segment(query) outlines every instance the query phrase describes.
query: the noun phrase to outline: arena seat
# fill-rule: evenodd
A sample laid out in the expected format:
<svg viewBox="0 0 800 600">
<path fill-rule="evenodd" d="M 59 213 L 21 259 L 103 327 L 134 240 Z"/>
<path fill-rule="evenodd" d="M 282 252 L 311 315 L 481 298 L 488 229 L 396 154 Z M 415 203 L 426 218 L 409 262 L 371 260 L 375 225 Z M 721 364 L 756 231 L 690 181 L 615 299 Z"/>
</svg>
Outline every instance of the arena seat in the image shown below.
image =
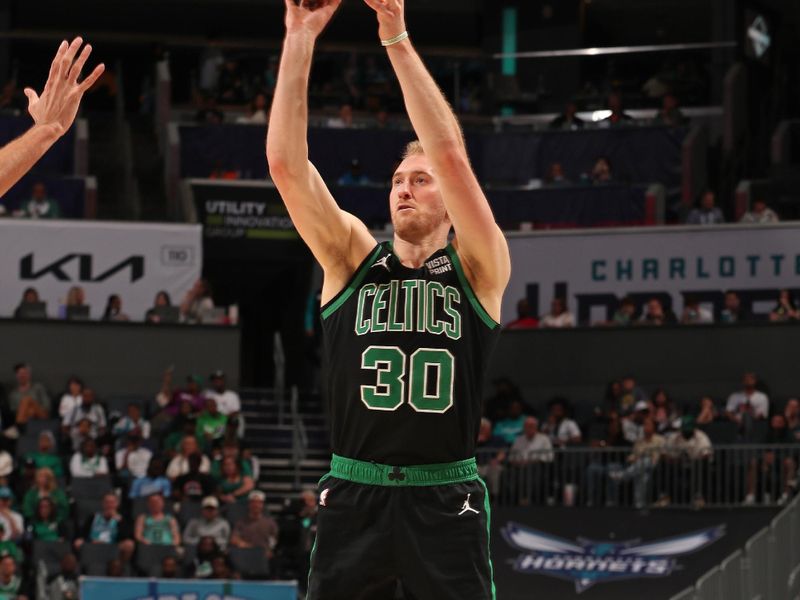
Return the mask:
<svg viewBox="0 0 800 600">
<path fill-rule="evenodd" d="M 175 547 L 171 545 L 151 545 L 138 544 L 136 554 L 136 565 L 138 569 L 144 576 L 155 577 L 160 576 L 161 570 L 161 565 L 164 558 L 171 556 L 177 559 L 180 558 Z"/>
<path fill-rule="evenodd" d="M 72 478 L 71 489 L 73 497 L 77 499 L 101 499 L 104 494 L 112 490 L 112 482 L 110 476 L 99 476 L 91 478 Z"/>
<path fill-rule="evenodd" d="M 178 520 L 182 527 L 185 527 L 189 520 L 196 518 L 200 518 L 202 515 L 202 510 L 201 503 L 199 502 L 188 500 L 181 501 L 180 510 L 177 515 Z"/>
<path fill-rule="evenodd" d="M 244 579 L 263 579 L 268 577 L 270 572 L 268 559 L 266 557 L 266 550 L 261 547 L 244 548 L 234 547 L 230 547 L 228 551 L 231 563 L 235 571 L 238 571 Z"/>
<path fill-rule="evenodd" d="M 138 397 L 120 396 L 115 396 L 106 398 L 104 402 L 106 406 L 108 416 L 115 412 L 123 416 L 127 414 L 127 408 L 129 404 L 134 403 L 138 404 L 144 414 L 145 401 Z"/>
<path fill-rule="evenodd" d="M 80 564 L 85 574 L 91 576 L 104 576 L 106 572 L 108 562 L 118 557 L 119 550 L 116 544 L 96 543 L 87 543 L 82 544 L 80 551 Z"/>
<path fill-rule="evenodd" d="M 194 563 L 197 553 L 197 546 L 190 544 L 184 544 L 183 549 L 183 555 L 181 559 L 181 567 L 185 576 L 190 577 L 194 576 Z"/>
<path fill-rule="evenodd" d="M 235 526 L 235 523 L 247 516 L 248 508 L 247 503 L 243 502 L 233 502 L 222 507 L 222 515 L 231 525 L 231 527 Z"/>
<path fill-rule="evenodd" d="M 75 507 L 75 519 L 79 527 L 94 515 L 102 509 L 102 498 L 76 498 Z"/>
<path fill-rule="evenodd" d="M 38 433 L 34 435 L 27 433 L 20 437 L 17 441 L 15 452 L 18 459 L 24 457 L 25 455 L 36 451 L 38 447 Z"/>
<path fill-rule="evenodd" d="M 70 543 L 61 541 L 50 541 L 34 540 L 32 552 L 33 564 L 38 565 L 40 561 L 44 563 L 49 574 L 56 574 L 60 572 L 60 563 L 63 556 L 70 552 Z"/>
<path fill-rule="evenodd" d="M 141 497 L 139 498 L 134 498 L 132 501 L 131 514 L 134 521 L 138 516 L 147 512 L 147 497 Z"/>
<path fill-rule="evenodd" d="M 60 429 L 61 423 L 60 419 L 44 419 L 42 420 L 35 419 L 28 421 L 25 430 L 25 436 L 37 436 L 43 431 L 49 431 L 56 435 Z"/>
</svg>

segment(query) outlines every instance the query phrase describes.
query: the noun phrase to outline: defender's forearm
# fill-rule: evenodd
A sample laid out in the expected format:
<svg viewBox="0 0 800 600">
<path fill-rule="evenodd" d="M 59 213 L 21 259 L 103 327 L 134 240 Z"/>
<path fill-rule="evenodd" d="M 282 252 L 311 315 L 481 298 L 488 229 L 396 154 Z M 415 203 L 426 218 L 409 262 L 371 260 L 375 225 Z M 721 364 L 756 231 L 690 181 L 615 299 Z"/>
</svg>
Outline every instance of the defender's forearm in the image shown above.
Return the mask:
<svg viewBox="0 0 800 600">
<path fill-rule="evenodd" d="M 20 178 L 32 168 L 35 164 L 59 138 L 62 132 L 60 127 L 53 125 L 35 125 L 20 137 L 0 149 L 0 196 L 4 195 Z"/>
</svg>

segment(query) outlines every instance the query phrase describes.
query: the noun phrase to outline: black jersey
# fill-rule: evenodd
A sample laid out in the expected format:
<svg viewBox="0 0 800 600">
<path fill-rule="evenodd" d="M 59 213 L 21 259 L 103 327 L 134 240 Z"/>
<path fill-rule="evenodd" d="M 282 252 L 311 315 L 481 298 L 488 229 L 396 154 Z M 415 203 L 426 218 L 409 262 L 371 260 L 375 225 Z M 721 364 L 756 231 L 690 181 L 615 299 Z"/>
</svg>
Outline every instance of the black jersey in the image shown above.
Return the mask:
<svg viewBox="0 0 800 600">
<path fill-rule="evenodd" d="M 340 456 L 392 465 L 405 466 L 451 462 L 473 457 L 481 418 L 483 381 L 488 360 L 499 335 L 499 325 L 488 315 L 475 296 L 465 276 L 455 249 L 450 245 L 434 253 L 418 270 L 401 265 L 389 242 L 377 245 L 356 271 L 348 285 L 322 309 L 325 379 L 325 390 L 330 407 L 333 451 Z"/>
</svg>

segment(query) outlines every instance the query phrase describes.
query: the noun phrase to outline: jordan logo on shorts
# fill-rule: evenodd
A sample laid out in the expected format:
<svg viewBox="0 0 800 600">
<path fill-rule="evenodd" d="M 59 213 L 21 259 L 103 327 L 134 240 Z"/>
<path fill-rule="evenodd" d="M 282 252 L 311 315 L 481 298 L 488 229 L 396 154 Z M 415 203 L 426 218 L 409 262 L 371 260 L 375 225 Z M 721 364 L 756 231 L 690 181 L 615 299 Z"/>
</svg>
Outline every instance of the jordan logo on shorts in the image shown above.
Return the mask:
<svg viewBox="0 0 800 600">
<path fill-rule="evenodd" d="M 468 494 L 464 502 L 461 511 L 457 515 L 460 516 L 467 512 L 472 512 L 479 515 L 479 511 L 471 507 L 469 503 L 471 494 Z"/>
<path fill-rule="evenodd" d="M 371 268 L 373 268 L 377 266 L 381 266 L 383 267 L 388 271 L 390 271 L 390 266 L 389 268 L 388 262 L 391 256 L 391 254 L 389 254 L 384 257 L 378 260 L 373 264 Z"/>
<path fill-rule="evenodd" d="M 329 492 L 329 488 L 325 488 L 321 493 L 319 501 L 319 505 L 324 507 L 327 506 L 327 499 Z"/>
</svg>

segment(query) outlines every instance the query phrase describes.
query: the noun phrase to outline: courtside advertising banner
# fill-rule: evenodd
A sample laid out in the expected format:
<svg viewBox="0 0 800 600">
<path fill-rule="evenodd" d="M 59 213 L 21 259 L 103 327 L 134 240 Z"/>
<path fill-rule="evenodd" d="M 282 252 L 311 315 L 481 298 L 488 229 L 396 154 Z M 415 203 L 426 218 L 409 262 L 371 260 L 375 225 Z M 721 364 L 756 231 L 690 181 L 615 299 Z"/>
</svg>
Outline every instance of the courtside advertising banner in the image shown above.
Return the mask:
<svg viewBox="0 0 800 600">
<path fill-rule="evenodd" d="M 525 297 L 540 316 L 547 313 L 552 299 L 557 296 L 565 297 L 570 311 L 585 325 L 609 319 L 625 295 L 632 295 L 639 306 L 654 295 L 680 315 L 686 296 L 693 296 L 717 315 L 722 310 L 725 291 L 732 290 L 738 293 L 744 306 L 763 317 L 775 306 L 779 290 L 787 288 L 800 292 L 800 228 L 795 224 L 751 226 L 738 225 L 561 231 L 511 235 L 509 239 L 512 261 L 511 281 L 504 297 L 503 321 L 515 319 L 517 301 Z"/>
<path fill-rule="evenodd" d="M 81 600 L 245 600 L 297 600 L 297 582 L 256 582 L 215 580 L 131 579 L 92 577 L 82 577 L 80 583 Z"/>
<path fill-rule="evenodd" d="M 501 507 L 492 513 L 492 558 L 498 600 L 572 599 L 577 600 L 665 600 L 694 584 L 700 577 L 744 545 L 750 537 L 769 524 L 778 512 L 769 509 L 733 510 L 706 509 L 702 511 L 676 509 L 643 511 L 613 508 L 535 507 Z"/>
<path fill-rule="evenodd" d="M 268 182 L 203 180 L 191 179 L 186 182 L 191 199 L 191 205 L 196 221 L 203 226 L 204 255 L 207 260 L 221 258 L 239 260 L 243 257 L 253 260 L 287 261 L 299 259 L 304 260 L 308 257 L 308 250 L 299 235 L 275 186 Z"/>
<path fill-rule="evenodd" d="M 48 318 L 62 317 L 68 292 L 72 286 L 80 286 L 85 292 L 85 301 L 90 307 L 90 318 L 94 320 L 102 317 L 109 295 L 118 294 L 122 300 L 122 310 L 134 321 L 142 321 L 146 311 L 152 307 L 157 291 L 166 291 L 171 297 L 173 304 L 177 304 L 201 274 L 202 262 L 201 229 L 196 225 L 140 224 L 109 222 L 0 220 L 0 317 L 11 317 L 26 288 L 35 288 L 46 305 Z"/>
</svg>

